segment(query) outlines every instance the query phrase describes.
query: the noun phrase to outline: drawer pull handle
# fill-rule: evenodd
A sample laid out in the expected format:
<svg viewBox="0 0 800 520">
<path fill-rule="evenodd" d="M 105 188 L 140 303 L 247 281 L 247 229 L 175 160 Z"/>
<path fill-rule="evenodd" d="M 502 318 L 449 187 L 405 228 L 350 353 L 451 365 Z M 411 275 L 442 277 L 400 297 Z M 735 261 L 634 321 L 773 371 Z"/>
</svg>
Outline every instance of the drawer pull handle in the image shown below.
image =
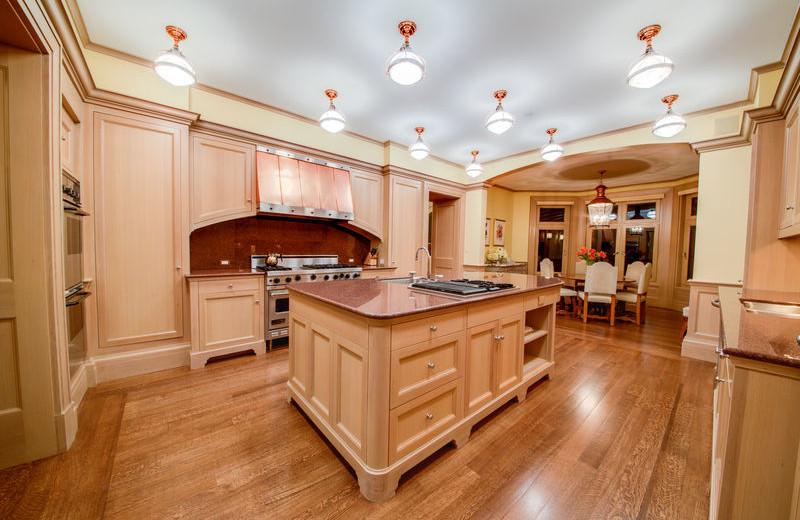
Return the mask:
<svg viewBox="0 0 800 520">
<path fill-rule="evenodd" d="M 435 368 L 435 363 L 431 362 L 430 362 L 428 363 L 427 364 L 428 368 L 432 369 Z"/>
<path fill-rule="evenodd" d="M 229 284 L 228 287 L 231 288 L 233 287 L 233 284 Z"/>
<path fill-rule="evenodd" d="M 504 335 L 500 334 L 502 335 L 495 336 L 494 339 L 498 341 L 500 341 L 504 339 Z"/>
<path fill-rule="evenodd" d="M 437 325 L 431 325 L 430 328 L 430 330 L 434 332 L 437 331 L 438 327 Z"/>
<path fill-rule="evenodd" d="M 722 378 L 718 377 L 720 376 L 715 376 L 714 379 L 714 383 L 728 383 L 732 381 Z"/>
<path fill-rule="evenodd" d="M 429 420 L 433 419 L 433 414 L 429 412 L 427 414 L 426 412 L 425 418 Z"/>
</svg>

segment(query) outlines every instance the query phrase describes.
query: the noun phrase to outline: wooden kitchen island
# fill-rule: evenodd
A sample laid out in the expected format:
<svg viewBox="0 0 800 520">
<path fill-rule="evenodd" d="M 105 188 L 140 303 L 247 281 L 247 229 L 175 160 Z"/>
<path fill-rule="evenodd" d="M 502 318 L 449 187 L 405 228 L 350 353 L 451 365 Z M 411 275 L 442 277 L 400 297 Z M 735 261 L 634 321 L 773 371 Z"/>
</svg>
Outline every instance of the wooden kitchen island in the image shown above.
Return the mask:
<svg viewBox="0 0 800 520">
<path fill-rule="evenodd" d="M 362 496 L 372 501 L 386 501 L 394 495 L 401 475 L 452 440 L 457 447 L 468 441 L 473 425 L 513 398 L 523 401 L 530 386 L 550 374 L 553 362 L 555 308 L 561 280 L 521 274 L 465 273 L 466 277 L 514 284 L 518 288 L 464 299 L 412 290 L 406 284 L 372 279 L 288 285 L 290 295 L 289 398 L 301 408 L 356 472 Z"/>
</svg>

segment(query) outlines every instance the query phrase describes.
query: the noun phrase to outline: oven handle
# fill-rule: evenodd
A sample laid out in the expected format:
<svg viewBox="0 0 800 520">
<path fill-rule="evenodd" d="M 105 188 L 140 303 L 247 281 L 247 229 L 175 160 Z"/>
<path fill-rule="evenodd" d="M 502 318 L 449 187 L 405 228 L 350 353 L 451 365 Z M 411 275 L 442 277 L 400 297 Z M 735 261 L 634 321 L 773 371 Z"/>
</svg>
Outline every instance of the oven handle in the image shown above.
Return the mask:
<svg viewBox="0 0 800 520">
<path fill-rule="evenodd" d="M 289 295 L 288 290 L 284 289 L 280 289 L 282 290 L 270 291 L 269 292 L 269 297 L 272 298 L 272 297 L 287 296 Z"/>
<path fill-rule="evenodd" d="M 75 293 L 68 298 L 65 304 L 66 307 L 74 306 L 79 304 L 88 297 L 91 293 L 87 291 L 81 291 Z"/>
</svg>

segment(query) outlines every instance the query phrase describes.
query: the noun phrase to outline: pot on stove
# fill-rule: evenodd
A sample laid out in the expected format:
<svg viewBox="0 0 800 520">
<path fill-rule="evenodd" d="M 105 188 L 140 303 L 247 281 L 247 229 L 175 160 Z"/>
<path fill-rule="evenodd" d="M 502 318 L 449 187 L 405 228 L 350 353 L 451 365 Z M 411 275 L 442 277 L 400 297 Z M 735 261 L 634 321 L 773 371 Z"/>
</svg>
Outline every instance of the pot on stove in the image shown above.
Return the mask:
<svg viewBox="0 0 800 520">
<path fill-rule="evenodd" d="M 282 255 L 278 253 L 268 253 L 266 256 L 265 262 L 267 266 L 274 266 L 278 265 L 278 259 L 283 257 L 282 256 Z"/>
</svg>

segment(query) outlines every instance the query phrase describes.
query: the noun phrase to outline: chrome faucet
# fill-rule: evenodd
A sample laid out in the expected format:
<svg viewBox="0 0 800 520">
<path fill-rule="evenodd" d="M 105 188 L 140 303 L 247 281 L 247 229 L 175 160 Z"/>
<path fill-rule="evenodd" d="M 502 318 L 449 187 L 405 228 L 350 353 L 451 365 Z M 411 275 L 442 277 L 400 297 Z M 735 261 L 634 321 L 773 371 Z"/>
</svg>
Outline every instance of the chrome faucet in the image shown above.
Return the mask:
<svg viewBox="0 0 800 520">
<path fill-rule="evenodd" d="M 428 258 L 427 267 L 427 279 L 430 280 L 431 278 L 431 255 L 427 248 L 425 247 L 419 247 L 416 252 L 415 255 L 415 261 L 419 261 L 419 251 L 423 251 L 427 254 Z"/>
</svg>

